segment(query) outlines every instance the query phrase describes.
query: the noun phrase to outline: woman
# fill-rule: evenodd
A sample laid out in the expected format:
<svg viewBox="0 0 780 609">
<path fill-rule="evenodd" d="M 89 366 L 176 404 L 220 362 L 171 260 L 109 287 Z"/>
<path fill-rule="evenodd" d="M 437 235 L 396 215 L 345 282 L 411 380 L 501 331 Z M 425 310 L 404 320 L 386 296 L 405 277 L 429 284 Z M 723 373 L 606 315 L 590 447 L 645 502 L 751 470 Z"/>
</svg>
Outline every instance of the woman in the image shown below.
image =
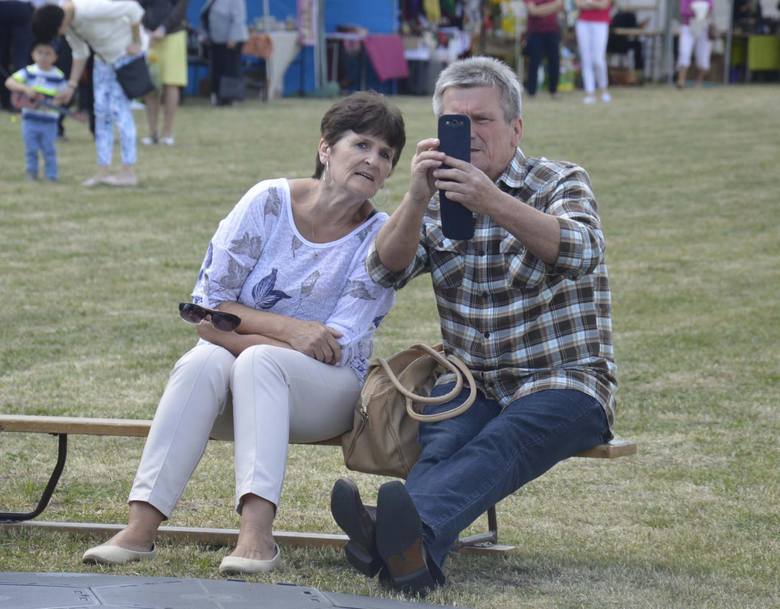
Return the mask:
<svg viewBox="0 0 780 609">
<path fill-rule="evenodd" d="M 680 0 L 680 16 L 681 22 L 679 35 L 676 86 L 681 89 L 685 86 L 688 71 L 694 51 L 697 70 L 695 83 L 698 87 L 702 86 L 704 78 L 709 71 L 712 42 L 709 36 L 709 28 L 713 7 L 712 0 Z"/>
<path fill-rule="evenodd" d="M 248 30 L 246 24 L 246 7 L 245 0 L 209 0 L 204 6 L 201 16 L 210 45 L 211 59 L 211 96 L 213 104 L 219 106 L 231 105 L 234 98 L 223 83 L 223 78 L 238 78 L 240 74 L 241 46 L 248 38 Z"/>
<path fill-rule="evenodd" d="M 146 10 L 142 22 L 150 37 L 149 61 L 159 75 L 159 90 L 153 91 L 146 96 L 145 101 L 149 135 L 141 140 L 144 145 L 160 144 L 174 145 L 173 129 L 174 117 L 179 101 L 179 88 L 187 86 L 187 49 L 186 16 L 188 0 L 140 0 L 140 4 Z M 157 132 L 161 97 L 163 108 L 163 125 L 161 137 Z"/>
<path fill-rule="evenodd" d="M 527 46 L 529 54 L 529 67 L 527 83 L 527 92 L 530 97 L 534 97 L 537 91 L 538 71 L 542 59 L 546 57 L 546 66 L 547 84 L 551 97 L 556 98 L 560 71 L 560 34 L 559 15 L 564 9 L 563 0 L 525 0 L 528 13 L 527 28 Z"/>
<path fill-rule="evenodd" d="M 575 0 L 576 5 L 579 9 L 579 14 L 575 27 L 581 65 L 583 85 L 586 93 L 582 103 L 591 104 L 596 102 L 595 91 L 597 86 L 601 93 L 601 99 L 604 103 L 608 103 L 612 100 L 608 90 L 608 80 L 606 56 L 609 29 L 611 0 Z"/>
<path fill-rule="evenodd" d="M 241 318 L 234 332 L 219 330 L 209 323 L 198 324 L 199 343 L 176 363 L 156 413 L 129 498 L 129 525 L 106 544 L 87 550 L 83 561 L 114 565 L 154 557 L 153 541 L 158 527 L 170 514 L 202 454 L 215 421 L 221 425 L 232 420 L 235 443 L 236 505 L 241 520 L 237 547 L 220 565 L 220 573 L 253 573 L 272 570 L 279 562 L 279 550 L 272 537 L 272 525 L 281 493 L 288 442 L 314 442 L 338 436 L 349 429 L 371 351 L 373 333 L 394 302 L 394 293 L 372 282 L 364 266 L 367 249 L 388 215 L 376 211 L 370 202 L 397 163 L 405 141 L 402 115 L 378 94 L 359 92 L 335 103 L 322 119 L 315 174 L 312 178 L 266 180 L 253 187 L 221 223 L 209 245 L 193 293 L 193 304 L 211 309 L 214 313 L 187 304 L 197 318 L 218 323 L 220 313 L 231 313 Z"/>
<path fill-rule="evenodd" d="M 59 104 L 67 104 L 77 87 L 91 50 L 94 54 L 93 78 L 97 174 L 81 183 L 89 188 L 98 184 L 118 186 L 135 186 L 138 182 L 134 169 L 136 162 L 136 129 L 129 101 L 117 80 L 115 70 L 141 52 L 140 39 L 140 24 L 144 11 L 135 0 L 64 0 L 61 7 L 49 3 L 37 9 L 33 17 L 33 32 L 39 40 L 51 40 L 58 34 L 64 34 L 72 50 L 72 62 L 67 90 L 54 99 Z M 122 167 L 116 175 L 111 172 L 114 136 L 113 128 L 116 122 L 120 136 Z"/>
</svg>

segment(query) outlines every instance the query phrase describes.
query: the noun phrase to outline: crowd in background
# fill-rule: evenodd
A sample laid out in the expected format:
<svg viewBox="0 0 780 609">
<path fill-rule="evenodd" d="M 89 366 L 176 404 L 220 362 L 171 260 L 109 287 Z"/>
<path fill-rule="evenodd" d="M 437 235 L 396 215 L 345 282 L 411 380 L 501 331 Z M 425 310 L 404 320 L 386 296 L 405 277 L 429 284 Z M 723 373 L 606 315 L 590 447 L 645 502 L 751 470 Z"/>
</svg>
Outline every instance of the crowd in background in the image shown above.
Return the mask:
<svg viewBox="0 0 780 609">
<path fill-rule="evenodd" d="M 193 30 L 198 30 L 200 47 L 206 48 L 210 66 L 210 96 L 214 106 L 227 106 L 244 95 L 241 74 L 241 49 L 248 37 L 246 0 L 207 0 L 200 11 L 200 22 L 193 28 L 187 21 L 188 0 L 0 0 L 0 82 L 7 82 L 25 68 L 32 68 L 31 55 L 36 42 L 50 42 L 56 57 L 55 67 L 66 77 L 65 91 L 55 95 L 56 102 L 87 113 L 96 144 L 98 172 L 82 183 L 87 186 L 102 184 L 131 187 L 139 181 L 133 170 L 136 159 L 136 127 L 131 109 L 134 102 L 124 95 L 113 72 L 135 54 L 144 53 L 156 89 L 142 98 L 146 112 L 147 131 L 140 140 L 143 145 L 174 145 L 174 120 L 182 89 L 188 85 L 188 41 Z M 644 65 L 642 42 L 636 38 L 614 33 L 613 28 L 641 28 L 634 11 L 613 5 L 612 0 L 575 0 L 577 10 L 574 28 L 585 104 L 610 103 L 607 53 L 632 53 L 635 68 L 641 75 Z M 526 95 L 533 99 L 537 92 L 541 70 L 544 65 L 544 84 L 552 97 L 557 99 L 565 21 L 564 0 L 524 0 L 527 11 L 527 26 L 523 42 L 527 64 L 525 86 Z M 679 0 L 680 26 L 676 67 L 678 88 L 684 87 L 692 60 L 696 67 L 696 84 L 701 84 L 710 67 L 712 28 L 712 0 Z M 37 14 L 59 8 L 64 15 L 63 26 L 35 33 L 33 26 Z M 114 128 L 119 129 L 122 166 L 116 175 L 110 168 Z M 15 111 L 7 85 L 0 88 L 0 101 L 5 110 Z M 63 120 L 68 112 L 64 110 L 57 115 L 57 136 L 64 137 Z M 29 125 L 35 112 L 29 111 L 24 116 Z"/>
</svg>

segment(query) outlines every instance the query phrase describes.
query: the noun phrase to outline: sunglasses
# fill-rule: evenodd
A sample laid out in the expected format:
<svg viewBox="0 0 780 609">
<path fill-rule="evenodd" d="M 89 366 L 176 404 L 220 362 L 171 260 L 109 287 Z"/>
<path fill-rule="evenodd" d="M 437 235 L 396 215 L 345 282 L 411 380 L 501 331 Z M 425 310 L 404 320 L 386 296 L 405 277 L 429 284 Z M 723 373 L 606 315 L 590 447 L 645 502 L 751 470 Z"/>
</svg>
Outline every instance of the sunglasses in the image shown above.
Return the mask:
<svg viewBox="0 0 780 609">
<path fill-rule="evenodd" d="M 240 325 L 241 321 L 240 317 L 230 313 L 209 309 L 193 303 L 179 303 L 179 309 L 180 317 L 186 322 L 197 325 L 208 318 L 214 328 L 219 330 L 229 332 L 234 330 Z"/>
</svg>

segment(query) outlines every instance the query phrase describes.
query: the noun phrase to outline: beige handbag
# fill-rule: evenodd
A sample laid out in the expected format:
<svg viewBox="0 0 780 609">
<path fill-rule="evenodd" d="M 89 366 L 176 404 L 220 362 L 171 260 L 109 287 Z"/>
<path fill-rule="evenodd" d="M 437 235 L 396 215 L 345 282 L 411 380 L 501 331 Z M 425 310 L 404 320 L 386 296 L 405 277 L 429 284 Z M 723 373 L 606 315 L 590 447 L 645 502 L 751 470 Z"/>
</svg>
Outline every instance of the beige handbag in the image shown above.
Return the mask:
<svg viewBox="0 0 780 609">
<path fill-rule="evenodd" d="M 476 388 L 472 374 L 460 359 L 441 354 L 441 344 L 435 348 L 421 344 L 417 344 L 387 359 L 377 358 L 371 360 L 360 399 L 356 404 L 352 430 L 342 435 L 342 446 L 346 467 L 355 471 L 405 478 L 419 456 L 418 430 L 419 422 L 441 421 L 464 413 L 476 399 Z M 420 414 L 414 410 L 414 403 L 429 404 L 441 404 L 456 398 L 463 386 L 465 380 L 471 392 L 464 403 L 448 411 L 431 415 Z M 428 397 L 442 368 L 457 375 L 455 387 L 444 396 Z"/>
</svg>

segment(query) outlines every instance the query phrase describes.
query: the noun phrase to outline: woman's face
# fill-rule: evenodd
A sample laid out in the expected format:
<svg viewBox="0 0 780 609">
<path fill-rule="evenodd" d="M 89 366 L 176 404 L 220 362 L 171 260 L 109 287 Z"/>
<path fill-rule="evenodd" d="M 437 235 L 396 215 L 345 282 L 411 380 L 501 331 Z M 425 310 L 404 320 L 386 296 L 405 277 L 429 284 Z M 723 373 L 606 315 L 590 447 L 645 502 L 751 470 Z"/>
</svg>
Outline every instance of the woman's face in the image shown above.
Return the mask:
<svg viewBox="0 0 780 609">
<path fill-rule="evenodd" d="M 350 130 L 344 133 L 336 143 L 331 145 L 321 139 L 319 149 L 320 159 L 327 168 L 323 178 L 367 199 L 373 196 L 383 186 L 386 179 L 392 171 L 394 150 L 384 139 L 370 135 L 356 133 Z"/>
</svg>

